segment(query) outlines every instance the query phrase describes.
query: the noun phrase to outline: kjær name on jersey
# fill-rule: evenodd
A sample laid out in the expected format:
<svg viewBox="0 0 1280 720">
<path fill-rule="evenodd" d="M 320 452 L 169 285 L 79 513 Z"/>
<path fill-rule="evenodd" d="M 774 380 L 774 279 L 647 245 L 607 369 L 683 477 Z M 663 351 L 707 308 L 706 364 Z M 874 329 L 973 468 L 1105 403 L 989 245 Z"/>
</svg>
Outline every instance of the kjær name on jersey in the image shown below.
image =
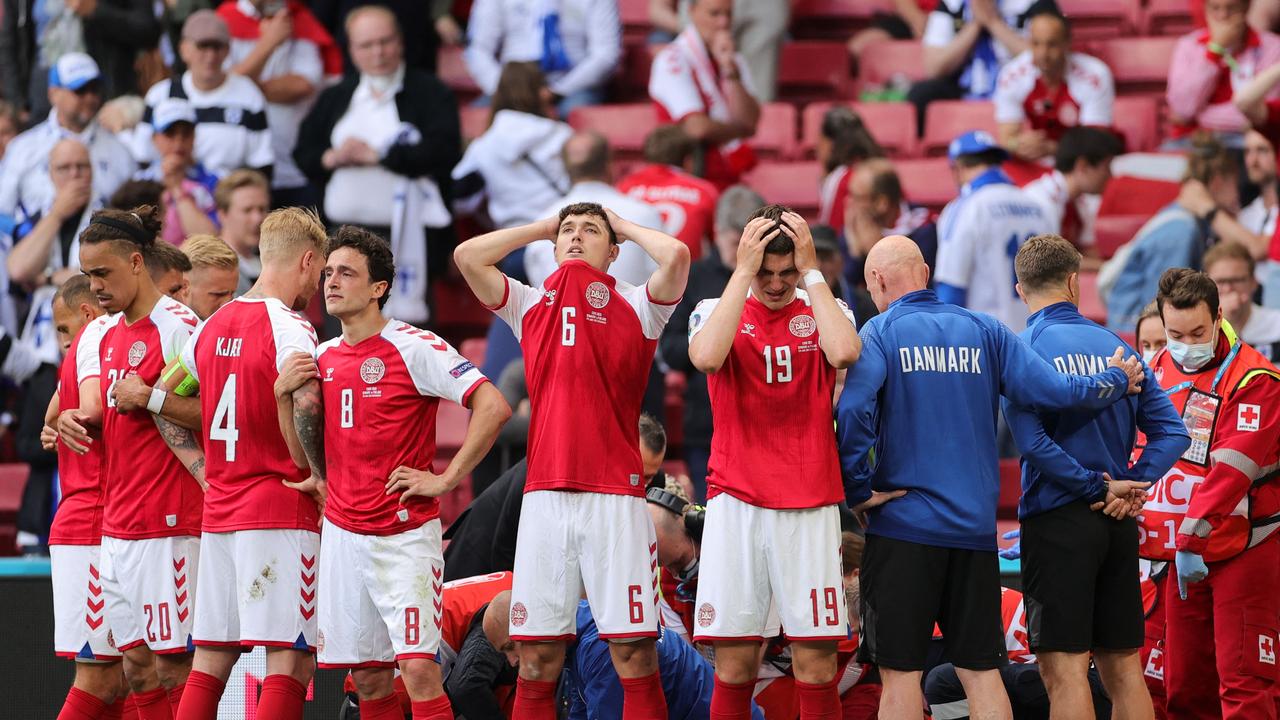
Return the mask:
<svg viewBox="0 0 1280 720">
<path fill-rule="evenodd" d="M 215 355 L 226 357 L 240 357 L 243 342 L 243 338 L 234 338 L 218 337 L 216 341 L 215 350 Z"/>
</svg>

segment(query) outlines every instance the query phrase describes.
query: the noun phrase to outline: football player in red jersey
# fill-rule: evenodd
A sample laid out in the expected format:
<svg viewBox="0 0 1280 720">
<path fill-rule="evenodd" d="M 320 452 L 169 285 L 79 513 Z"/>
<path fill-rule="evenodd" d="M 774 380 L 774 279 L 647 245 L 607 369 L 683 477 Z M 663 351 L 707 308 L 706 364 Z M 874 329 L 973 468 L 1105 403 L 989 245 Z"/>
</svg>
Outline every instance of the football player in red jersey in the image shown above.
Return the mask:
<svg viewBox="0 0 1280 720">
<path fill-rule="evenodd" d="M 722 718 L 749 718 L 761 641 L 777 634 L 779 621 L 792 643 L 801 719 L 835 716 L 840 703 L 835 680 L 837 645 L 848 633 L 840 560 L 841 537 L 837 505 L 844 497 L 832 415 L 837 371 L 856 363 L 862 348 L 850 309 L 834 297 L 821 272 L 807 222 L 784 206 L 768 205 L 756 211 L 744 230 L 738 249 L 738 264 L 721 298 L 701 301 L 691 315 L 689 352 L 692 363 L 707 376 L 715 423 L 708 477 L 708 501 L 703 537 L 694 640 L 716 646 L 716 683 L 711 712 Z"/>
<path fill-rule="evenodd" d="M 555 688 L 564 660 L 566 640 L 575 636 L 577 604 L 585 588 L 601 637 L 610 641 L 610 654 L 624 690 L 623 720 L 667 717 L 654 642 L 657 631 L 655 534 L 646 509 L 637 429 L 643 394 L 659 335 L 683 293 L 689 266 L 689 248 L 669 235 L 625 221 L 596 203 L 579 203 L 563 207 L 558 217 L 482 235 L 458 246 L 454 258 L 477 298 L 511 326 L 522 346 L 532 410 L 528 448 L 528 472 L 517 540 L 509 635 L 519 643 L 520 668 L 514 717 L 536 720 L 555 717 Z M 507 255 L 536 241 L 553 239 L 558 268 L 536 289 L 506 276 L 496 267 Z M 659 265 L 644 288 L 626 285 L 606 273 L 624 240 L 636 241 Z"/>
<path fill-rule="evenodd" d="M 267 647 L 267 671 L 258 705 L 259 713 L 271 718 L 300 718 L 306 689 L 314 670 L 316 595 L 319 511 L 311 496 L 283 486 L 282 480 L 301 481 L 309 474 L 309 463 L 298 444 L 293 452 L 280 429 L 280 412 L 320 401 L 318 383 L 313 381 L 279 403 L 274 393 L 275 378 L 289 354 L 313 351 L 317 341 L 311 325 L 294 310 L 304 308 L 318 286 L 328 240 L 325 228 L 313 212 L 296 207 L 275 211 L 263 222 L 261 240 L 262 275 L 247 294 L 214 312 L 185 345 L 147 407 L 176 417 L 194 409 L 205 442 L 207 490 L 203 517 L 197 600 L 199 610 L 192 633 L 197 652 L 179 713 L 182 720 L 213 720 L 225 684 L 244 647 Z"/>
<path fill-rule="evenodd" d="M 441 645 L 443 552 L 438 498 L 456 488 L 488 451 L 511 411 L 501 394 L 474 365 L 436 335 L 382 315 L 396 272 L 389 243 L 365 229 L 344 225 L 331 243 L 323 284 L 326 310 L 342 322 L 342 335 L 319 346 L 314 361 L 309 355 L 295 354 L 277 384 L 277 394 L 289 394 L 298 382 L 320 380 L 323 398 L 323 447 L 328 448 L 323 536 L 319 571 L 324 580 L 319 591 L 320 667 L 351 668 L 364 720 L 404 720 L 393 686 L 393 668 L 398 664 L 411 701 L 412 720 L 453 720 L 436 657 Z M 443 473 L 434 473 L 436 411 L 441 397 L 471 408 L 472 415 L 464 442 Z M 310 454 L 318 443 L 303 438 Z"/>
<path fill-rule="evenodd" d="M 155 245 L 160 226 L 157 209 L 146 205 L 131 211 L 105 210 L 95 213 L 80 237 L 80 266 L 102 308 L 110 313 L 100 346 L 103 463 L 107 499 L 103 513 L 100 575 L 106 603 L 106 618 L 124 662 L 124 668 L 141 720 L 167 720 L 172 717 L 171 703 L 179 698 L 190 667 L 190 634 L 202 501 L 203 455 L 190 431 L 165 419 L 118 408 L 112 386 L 126 377 L 141 376 L 142 382 L 156 383 L 167 361 L 175 357 L 198 323 L 194 313 L 178 302 L 162 296 L 147 272 L 144 259 Z M 59 417 L 59 434 L 86 446 L 88 438 L 77 419 L 65 413 Z"/>
</svg>

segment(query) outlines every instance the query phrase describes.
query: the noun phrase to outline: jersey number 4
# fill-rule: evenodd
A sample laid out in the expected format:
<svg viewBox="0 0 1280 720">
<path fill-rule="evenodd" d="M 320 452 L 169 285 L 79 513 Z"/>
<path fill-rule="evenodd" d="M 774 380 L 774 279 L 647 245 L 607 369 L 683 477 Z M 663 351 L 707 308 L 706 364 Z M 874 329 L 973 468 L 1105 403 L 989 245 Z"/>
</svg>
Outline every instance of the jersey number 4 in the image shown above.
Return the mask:
<svg viewBox="0 0 1280 720">
<path fill-rule="evenodd" d="M 210 440 L 221 441 L 225 443 L 225 462 L 234 462 L 236 458 L 236 445 L 238 441 L 239 432 L 236 423 L 236 374 L 231 372 L 228 376 L 215 409 L 208 435 Z"/>
</svg>

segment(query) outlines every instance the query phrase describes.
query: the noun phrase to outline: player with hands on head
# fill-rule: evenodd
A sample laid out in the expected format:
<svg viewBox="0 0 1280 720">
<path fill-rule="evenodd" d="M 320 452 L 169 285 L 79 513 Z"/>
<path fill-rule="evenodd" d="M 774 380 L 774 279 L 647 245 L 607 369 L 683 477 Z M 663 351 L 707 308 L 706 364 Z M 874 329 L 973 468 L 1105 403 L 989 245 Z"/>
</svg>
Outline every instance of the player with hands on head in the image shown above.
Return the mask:
<svg viewBox="0 0 1280 720">
<path fill-rule="evenodd" d="M 299 352 L 286 362 L 276 389 L 281 392 L 319 379 L 323 397 L 323 443 L 297 426 L 308 456 L 324 451 L 326 474 L 294 487 L 315 489 L 325 495 L 319 597 L 320 667 L 351 668 L 363 720 L 403 720 L 404 715 L 393 689 L 393 667 L 398 665 L 409 696 L 413 720 L 445 720 L 453 717 L 436 656 L 440 652 L 443 555 L 438 498 L 455 489 L 489 450 L 511 411 L 501 394 L 474 365 L 437 335 L 382 315 L 397 272 L 388 241 L 359 227 L 342 226 L 330 244 L 323 285 L 326 311 L 340 320 L 343 334 L 317 347 L 314 358 Z M 442 399 L 460 403 L 473 411 L 464 442 L 442 473 L 434 472 L 437 407 Z"/>
<path fill-rule="evenodd" d="M 841 538 L 837 505 L 844 496 L 832 417 L 837 373 L 857 362 L 862 347 L 851 310 L 834 297 L 820 270 L 810 230 L 803 217 L 778 204 L 759 208 L 743 230 L 735 269 L 721 298 L 701 301 L 690 316 L 689 356 L 695 367 L 707 375 L 712 410 L 716 420 L 708 471 L 708 497 L 693 641 L 715 645 L 715 684 L 711 708 L 713 718 L 749 719 L 762 641 L 777 635 L 780 623 L 791 643 L 801 720 L 838 716 L 840 702 L 836 679 L 838 642 L 849 636 L 840 560 Z"/>
<path fill-rule="evenodd" d="M 1048 412 L 1004 399 L 1002 409 L 1022 456 L 1022 493 L 1020 502 L 1022 591 L 1029 611 L 1026 619 L 1031 651 L 1037 655 L 1055 717 L 1084 720 L 1095 716 L 1088 674 L 1091 662 L 1096 666 L 1118 718 L 1152 718 L 1152 704 L 1143 679 L 1144 609 L 1139 581 L 1138 530 L 1135 518 L 1152 483 L 1164 475 L 1191 443 L 1184 424 L 1150 369 L 1144 368 L 1143 391 L 1101 410 Z M 1079 314 L 1081 253 L 1058 234 L 1033 235 L 1019 249 L 1014 260 L 1017 291 L 1031 313 L 1021 339 L 1062 374 L 1083 375 L 1102 369 L 1121 338 Z M 1145 447 L 1134 465 L 1129 464 L 1139 429 L 1145 436 Z"/>
<path fill-rule="evenodd" d="M 514 717 L 524 720 L 554 719 L 556 680 L 564 663 L 566 640 L 574 635 L 577 604 L 584 589 L 623 687 L 623 720 L 666 718 L 666 710 L 654 641 L 658 633 L 654 530 L 646 508 L 637 428 L 644 391 L 658 338 L 684 291 L 689 265 L 688 246 L 667 234 L 623 220 L 595 203 L 576 203 L 560 209 L 559 217 L 485 234 L 458 245 L 453 257 L 477 298 L 510 325 L 522 346 L 531 407 L 527 478 L 517 540 L 509 631 L 518 646 L 520 664 Z M 536 289 L 506 276 L 496 267 L 506 256 L 524 246 L 547 239 L 553 239 L 558 268 Z M 633 287 L 606 274 L 623 241 L 636 242 L 659 266 L 644 287 Z"/>
<path fill-rule="evenodd" d="M 922 717 L 921 680 L 935 623 L 941 627 L 950 658 L 964 686 L 974 717 L 1009 718 L 1011 711 L 997 669 L 1007 661 L 1001 616 L 999 566 L 996 550 L 996 510 L 1000 486 L 995 437 L 997 396 L 1042 409 L 1104 408 L 1134 392 L 1144 376 L 1142 362 L 1117 348 L 1098 375 L 1078 376 L 1059 373 L 995 318 L 942 302 L 928 287 L 929 271 L 915 242 L 901 235 L 881 239 L 869 252 L 865 271 L 868 289 L 881 313 L 863 325 L 861 358 L 849 371 L 837 408 L 837 433 L 847 498 L 851 508 L 876 499 L 872 492 L 906 491 L 870 510 L 860 580 L 863 631 L 858 660 L 879 665 L 884 686 L 879 717 L 891 720 Z"/>
</svg>

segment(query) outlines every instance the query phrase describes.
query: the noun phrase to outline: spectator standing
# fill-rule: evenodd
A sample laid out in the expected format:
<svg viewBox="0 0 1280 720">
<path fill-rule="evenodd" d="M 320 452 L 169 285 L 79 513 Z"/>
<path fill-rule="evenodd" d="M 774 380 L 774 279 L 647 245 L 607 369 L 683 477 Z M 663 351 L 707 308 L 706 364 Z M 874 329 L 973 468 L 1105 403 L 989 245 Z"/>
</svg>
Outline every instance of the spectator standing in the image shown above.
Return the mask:
<svg viewBox="0 0 1280 720">
<path fill-rule="evenodd" d="M 254 82 L 240 75 L 228 74 L 224 68 L 229 51 L 230 35 L 225 21 L 210 9 L 191 14 L 184 25 L 180 53 L 188 69 L 178 77 L 160 81 L 146 93 L 147 111 L 135 137 L 135 142 L 151 144 L 150 119 L 163 99 L 172 98 L 188 100 L 199 118 L 195 140 L 195 158 L 210 172 L 221 177 L 240 167 L 254 168 L 270 176 L 274 160 L 266 112 L 266 100 Z M 135 148 L 140 157 L 150 157 L 152 162 L 159 161 L 153 149 Z"/>
<path fill-rule="evenodd" d="M 720 297 L 736 267 L 738 241 L 752 213 L 764 204 L 764 199 L 746 186 L 736 185 L 725 190 L 717 202 L 713 249 L 691 265 L 687 287 L 660 340 L 659 355 L 674 370 L 684 372 L 687 378 L 683 423 L 683 439 L 684 457 L 694 489 L 693 501 L 700 504 L 706 501 L 706 478 L 712 435 L 712 418 L 706 376 L 695 368 L 689 358 L 689 334 L 691 313 L 701 300 Z"/>
<path fill-rule="evenodd" d="M 1050 232 L 1051 222 L 1039 204 L 1011 182 L 999 166 L 1009 155 L 987 132 L 975 131 L 962 135 L 951 143 L 948 154 L 960 187 L 960 196 L 945 207 L 938 222 L 938 247 L 935 283 L 939 300 L 993 315 L 1011 329 L 1019 331 L 1024 327 L 1027 314 L 1014 289 L 1013 259 L 1018 249 L 1030 236 Z"/>
<path fill-rule="evenodd" d="M 571 136 L 562 149 L 564 164 L 572 185 L 567 193 L 544 210 L 540 216 L 548 217 L 557 215 L 562 207 L 578 203 L 595 203 L 608 208 L 624 219 L 643 227 L 662 230 L 665 226 L 657 210 L 644 202 L 622 193 L 611 186 L 609 148 L 604 136 L 594 132 L 582 132 Z M 609 274 L 628 284 L 639 286 L 657 269 L 657 265 L 638 244 L 622 242 L 615 260 L 608 267 Z M 525 272 L 532 286 L 539 286 L 557 267 L 554 240 L 529 245 L 524 255 Z"/>
<path fill-rule="evenodd" d="M 761 102 L 773 102 L 776 98 L 778 67 L 781 44 L 789 26 L 791 2 L 760 2 L 756 0 L 733 0 L 733 36 L 753 80 L 756 98 Z"/>
<path fill-rule="evenodd" d="M 760 108 L 745 59 L 737 51 L 732 34 L 732 0 L 691 0 L 689 8 L 691 24 L 654 57 L 649 80 L 649 95 L 656 104 L 660 121 L 678 123 L 685 132 L 701 144 L 701 160 L 698 174 L 722 189 L 732 184 L 756 163 L 755 153 L 747 142 L 755 133 L 760 114 Z"/>
<path fill-rule="evenodd" d="M 162 201 L 165 213 L 163 221 L 162 239 L 178 246 L 190 235 L 216 233 L 216 208 L 213 195 L 217 182 L 216 177 L 194 159 L 194 146 L 197 117 L 194 109 L 185 99 L 165 98 L 156 107 L 151 117 L 152 137 L 155 153 L 160 159 L 136 175 L 135 179 L 159 182 L 164 186 Z"/>
<path fill-rule="evenodd" d="M 1155 357 L 1154 371 L 1193 435 L 1191 447 L 1149 494 L 1141 516 L 1143 557 L 1172 563 L 1162 595 L 1167 601 L 1163 664 L 1169 718 L 1275 718 L 1277 615 L 1280 611 L 1280 545 L 1274 532 L 1280 525 L 1280 488 L 1269 470 L 1280 458 L 1280 375 L 1269 361 L 1240 339 L 1222 318 L 1217 286 L 1206 274 L 1175 267 L 1160 277 L 1157 301 L 1169 340 L 1168 347 Z"/>
<path fill-rule="evenodd" d="M 1055 143 L 1054 169 L 1023 187 L 1024 192 L 1040 203 L 1051 223 L 1051 232 L 1062 235 L 1085 254 L 1091 270 L 1100 263 L 1094 244 L 1094 227 L 1100 202 L 1100 197 L 1111 177 L 1110 166 L 1112 159 L 1124 150 L 1119 138 L 1109 130 L 1095 127 L 1078 127 L 1067 130 Z"/>
<path fill-rule="evenodd" d="M 43 118 L 51 106 L 45 89 L 48 74 L 65 54 L 80 53 L 93 57 L 103 69 L 100 92 L 104 99 L 139 91 L 135 64 L 139 51 L 155 45 L 162 30 L 149 0 L 65 0 L 59 3 L 40 0 L 4 0 L 0 26 L 0 86 L 3 96 L 34 120 Z"/>
<path fill-rule="evenodd" d="M 324 186 L 324 211 L 328 222 L 359 225 L 390 239 L 397 266 L 397 278 L 386 306 L 388 314 L 407 323 L 425 323 L 429 317 L 427 278 L 445 271 L 455 239 L 449 205 L 452 194 L 451 170 L 458 161 L 461 141 L 456 106 L 452 93 L 432 74 L 406 65 L 403 58 L 403 35 L 394 15 L 384 7 L 368 6 L 352 11 L 345 24 L 353 60 L 358 71 L 322 93 L 301 127 L 294 156 L 300 169 L 318 186 Z"/>
<path fill-rule="evenodd" d="M 1172 203 L 1161 210 L 1142 227 L 1130 242 L 1121 247 L 1102 269 L 1098 286 L 1107 306 L 1107 327 L 1117 331 L 1125 331 L 1134 326 L 1142 309 L 1156 294 L 1160 277 L 1170 267 L 1199 268 L 1203 254 L 1213 239 L 1213 227 L 1218 215 L 1234 215 L 1238 206 L 1237 166 L 1231 154 L 1217 141 L 1205 134 L 1193 139 L 1193 149 L 1188 158 L 1187 174 L 1183 182 L 1184 192 Z M 1207 209 L 1187 199 L 1185 189 L 1191 183 L 1200 183 L 1208 197 Z"/>
<path fill-rule="evenodd" d="M 133 175 L 136 166 L 128 149 L 94 121 L 102 102 L 102 79 L 97 63 L 89 56 L 79 53 L 69 53 L 62 57 L 49 72 L 49 100 L 53 108 L 46 120 L 15 137 L 7 148 L 0 170 L 0 215 L 14 219 L 20 214 L 27 215 L 42 210 L 53 200 L 54 189 L 50 180 L 49 158 L 52 147 L 66 137 L 76 138 L 88 149 L 94 171 L 93 195 L 104 200 Z"/>
<path fill-rule="evenodd" d="M 224 0 L 217 12 L 227 24 L 231 35 L 229 58 L 231 72 L 253 80 L 267 100 L 266 113 L 275 158 L 272 179 L 273 197 L 277 207 L 318 205 L 319 197 L 297 166 L 292 156 L 300 126 L 323 86 L 337 81 L 343 74 L 342 53 L 328 32 L 305 4 L 296 0 Z"/>
<path fill-rule="evenodd" d="M 924 68 L 927 78 L 913 85 L 907 97 L 917 108 L 917 127 L 920 133 L 924 133 L 926 106 L 934 100 L 963 99 L 988 99 L 995 90 L 999 71 L 1005 62 L 1026 50 L 1028 46 L 1025 36 L 1025 14 L 1037 0 L 939 0 L 935 9 L 929 14 L 922 39 L 924 47 Z"/>
<path fill-rule="evenodd" d="M 67 138 L 57 142 L 49 152 L 49 172 L 54 192 L 52 202 L 21 219 L 13 233 L 13 246 L 6 261 L 8 281 L 26 288 L 33 288 L 51 283 L 59 284 L 79 268 L 79 251 L 78 236 L 87 224 L 92 213 L 102 207 L 102 200 L 93 193 L 93 168 L 88 150 L 79 140 Z"/>
<path fill-rule="evenodd" d="M 460 207 L 465 212 L 477 212 L 486 200 L 488 216 L 494 226 L 504 228 L 531 222 L 550 204 L 564 195 L 570 186 L 561 155 L 562 146 L 573 133 L 568 125 L 555 119 L 554 97 L 536 63 L 522 62 L 506 64 L 492 100 L 492 114 L 486 131 L 469 144 L 462 159 L 452 171 Z"/>
<path fill-rule="evenodd" d="M 873 158 L 883 158 L 886 154 L 856 113 L 846 106 L 835 106 L 825 113 L 815 145 L 815 157 L 826 173 L 820 191 L 819 222 L 834 227 L 843 227 L 845 222 L 845 209 L 849 194 L 849 185 L 858 164 Z"/>
<path fill-rule="evenodd" d="M 891 162 L 884 159 L 874 159 L 861 164 L 852 177 L 844 215 L 843 229 L 845 241 L 846 274 L 850 282 L 859 287 L 865 284 L 863 268 L 864 260 L 871 247 L 882 238 L 891 235 L 904 235 L 916 242 L 932 275 L 937 255 L 937 226 L 928 208 L 910 203 L 904 197 L 900 180 Z M 866 316 L 857 313 L 856 317 L 866 320 Z"/>
<path fill-rule="evenodd" d="M 474 0 L 467 29 L 467 46 L 464 55 L 468 70 L 486 96 L 492 96 L 497 90 L 503 66 L 510 62 L 537 62 L 556 98 L 555 102 L 559 116 L 564 119 L 577 106 L 599 104 L 604 101 L 607 82 L 618 66 L 622 55 L 620 19 L 616 0 L 562 0 L 553 4 L 537 0 Z"/>
<path fill-rule="evenodd" d="M 1223 318 L 1236 330 L 1241 340 L 1254 348 L 1264 357 L 1274 363 L 1280 359 L 1280 310 L 1264 307 L 1255 303 L 1254 298 L 1259 287 L 1256 277 L 1256 262 L 1244 246 L 1231 242 L 1224 242 L 1210 248 L 1204 255 L 1203 264 L 1204 271 L 1217 286 Z"/>
<path fill-rule="evenodd" d="M 658 211 L 662 219 L 664 232 L 676 237 L 689 246 L 691 257 L 695 261 L 702 256 L 704 242 L 711 241 L 715 208 L 720 193 L 714 185 L 689 173 L 691 157 L 696 148 L 694 141 L 676 125 L 663 125 L 654 129 L 645 140 L 644 153 L 647 164 L 637 169 L 617 183 L 617 188 L 628 195 L 650 205 Z"/>
<path fill-rule="evenodd" d="M 246 292 L 258 278 L 261 272 L 261 262 L 259 254 L 260 227 L 270 209 L 270 194 L 268 181 L 263 175 L 251 170 L 237 170 L 228 175 L 219 182 L 214 195 L 220 232 L 219 236 L 238 256 L 240 281 L 236 292 L 237 296 Z"/>
<path fill-rule="evenodd" d="M 1193 31 L 1179 39 L 1171 61 L 1166 93 L 1171 119 L 1170 133 L 1175 142 L 1186 139 L 1197 127 L 1226 135 L 1224 141 L 1239 148 L 1242 133 L 1249 127 L 1249 121 L 1232 102 L 1234 88 L 1242 86 L 1261 71 L 1280 62 L 1280 37 L 1272 33 L 1255 31 L 1246 25 L 1247 0 L 1213 0 L 1205 4 L 1207 29 Z M 1273 88 L 1265 94 L 1268 99 L 1280 99 L 1280 91 Z"/>
<path fill-rule="evenodd" d="M 445 5 L 448 0 L 311 0 L 308 4 L 315 15 L 327 29 L 345 55 L 345 70 L 349 73 L 355 69 L 350 52 L 350 45 L 345 26 L 345 21 L 351 12 L 362 7 L 375 5 L 384 7 L 392 12 L 401 28 L 410 28 L 416 30 L 411 35 L 415 40 L 404 46 L 404 58 L 407 65 L 435 74 L 439 44 L 436 33 L 416 31 L 429 27 L 440 14 L 448 11 L 452 4 Z"/>
<path fill-rule="evenodd" d="M 1068 20 L 1055 8 L 1033 9 L 1027 24 L 1028 49 L 1015 57 L 1001 68 L 993 97 L 999 140 L 1014 156 L 1027 161 L 1038 161 L 1053 155 L 1059 140 L 1068 129 L 1078 126 L 1111 126 L 1113 121 L 1114 85 L 1110 69 L 1100 59 L 1070 50 L 1071 35 Z"/>
</svg>

